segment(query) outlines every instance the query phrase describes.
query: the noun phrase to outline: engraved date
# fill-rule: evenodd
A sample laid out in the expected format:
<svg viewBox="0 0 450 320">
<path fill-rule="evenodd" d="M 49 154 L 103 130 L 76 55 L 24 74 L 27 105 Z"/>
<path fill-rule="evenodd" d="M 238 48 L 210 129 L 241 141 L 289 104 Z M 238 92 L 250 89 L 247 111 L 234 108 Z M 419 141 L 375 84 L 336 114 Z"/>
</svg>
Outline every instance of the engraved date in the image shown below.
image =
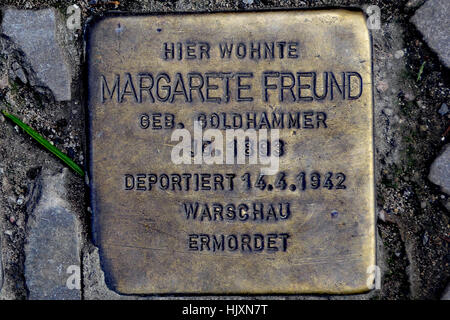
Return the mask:
<svg viewBox="0 0 450 320">
<path fill-rule="evenodd" d="M 280 172 L 273 178 L 271 183 L 268 176 L 260 175 L 254 177 L 248 172 L 244 173 L 240 178 L 246 190 L 255 189 L 271 191 L 275 189 L 278 190 L 284 190 L 297 191 L 295 190 L 305 191 L 309 189 L 315 190 L 319 189 L 338 190 L 342 190 L 347 188 L 345 183 L 346 179 L 346 175 L 341 172 L 334 173 L 329 171 L 325 173 L 321 173 L 316 171 L 309 173 L 302 171 L 295 176 L 295 182 L 291 183 L 288 182 L 288 174 L 285 172 Z"/>
</svg>

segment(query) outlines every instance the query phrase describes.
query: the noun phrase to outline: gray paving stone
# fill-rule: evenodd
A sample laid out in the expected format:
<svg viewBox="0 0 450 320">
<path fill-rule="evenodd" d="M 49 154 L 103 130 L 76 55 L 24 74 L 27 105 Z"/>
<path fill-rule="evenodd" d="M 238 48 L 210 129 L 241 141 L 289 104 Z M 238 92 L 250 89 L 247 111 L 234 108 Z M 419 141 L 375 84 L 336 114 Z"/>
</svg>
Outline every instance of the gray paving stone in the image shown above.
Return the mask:
<svg viewBox="0 0 450 320">
<path fill-rule="evenodd" d="M 57 101 L 66 101 L 71 99 L 71 76 L 70 65 L 65 61 L 63 48 L 59 45 L 57 35 L 57 24 L 56 11 L 53 9 L 47 9 L 35 11 L 29 10 L 6 9 L 4 13 L 2 24 L 3 33 L 11 39 L 23 51 L 40 81 L 52 91 Z"/>
<path fill-rule="evenodd" d="M 73 273 L 68 273 L 68 268 L 80 268 L 80 248 L 78 236 L 79 230 L 78 220 L 71 211 L 65 200 L 66 190 L 64 184 L 65 172 L 57 175 L 43 174 L 34 191 L 34 198 L 30 207 L 30 216 L 28 224 L 29 233 L 25 247 L 25 279 L 29 294 L 29 299 L 34 300 L 46 299 L 53 300 L 66 300 L 81 299 L 81 294 L 79 288 L 70 289 L 66 284 Z M 72 284 L 79 283 L 79 278 L 68 282 Z"/>
<path fill-rule="evenodd" d="M 411 20 L 411 21 L 423 35 L 425 40 L 428 44 L 438 55 L 444 64 L 448 67 L 450 67 L 450 6 L 448 0 L 428 0 L 417 10 Z"/>
<path fill-rule="evenodd" d="M 443 192 L 450 194 L 450 144 L 448 144 L 443 147 L 443 149 L 441 153 L 434 161 L 431 166 L 429 176 L 428 175 L 429 180 L 435 184 L 440 186 Z"/>
<path fill-rule="evenodd" d="M 3 268 L 2 257 L 1 246 L 0 249 L 0 293 L 1 293 L 3 285 Z M 1 243 L 1 235 L 0 237 L 0 245 Z"/>
<path fill-rule="evenodd" d="M 449 283 L 444 291 L 442 295 L 441 300 L 450 300 L 450 283 Z"/>
<path fill-rule="evenodd" d="M 447 114 L 449 110 L 449 109 L 447 105 L 448 104 L 443 103 L 438 111 L 439 114 L 443 116 Z"/>
</svg>

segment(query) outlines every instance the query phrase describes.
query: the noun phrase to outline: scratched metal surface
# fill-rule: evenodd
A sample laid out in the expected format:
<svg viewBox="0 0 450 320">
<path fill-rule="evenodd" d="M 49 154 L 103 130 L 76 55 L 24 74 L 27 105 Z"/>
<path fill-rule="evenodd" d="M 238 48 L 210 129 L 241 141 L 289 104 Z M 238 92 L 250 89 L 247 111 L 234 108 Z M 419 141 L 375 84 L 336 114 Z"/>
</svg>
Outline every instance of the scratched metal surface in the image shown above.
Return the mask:
<svg viewBox="0 0 450 320">
<path fill-rule="evenodd" d="M 93 216 L 93 231 L 96 244 L 100 247 L 101 261 L 109 286 L 120 293 L 131 294 L 197 293 L 228 294 L 325 293 L 349 294 L 367 291 L 367 268 L 375 264 L 374 189 L 371 60 L 370 38 L 363 13 L 341 10 L 325 11 L 292 11 L 107 17 L 90 25 L 88 40 L 88 104 L 90 128 L 90 176 Z M 171 129 L 142 129 L 139 122 L 141 114 L 170 113 L 191 132 L 194 119 L 199 113 L 224 113 L 275 112 L 325 112 L 327 126 L 311 129 L 280 129 L 280 135 L 286 149 L 280 160 L 280 171 L 286 174 L 287 188 L 246 189 L 240 177 L 246 172 L 255 177 L 261 168 L 257 165 L 176 165 L 171 162 Z M 253 101 L 224 103 L 186 102 L 178 95 L 173 103 L 162 102 L 136 101 L 133 92 L 139 85 L 138 74 L 144 72 L 174 74 L 251 71 L 255 77 L 242 81 L 253 85 Z M 298 72 L 332 72 L 340 77 L 341 72 L 357 72 L 362 78 L 363 91 L 360 97 L 353 100 L 339 98 L 296 102 L 278 100 L 276 91 L 271 91 L 270 101 L 264 101 L 261 91 L 261 74 L 265 71 Z M 144 191 L 125 189 L 124 175 L 188 173 L 236 174 L 233 190 L 186 191 L 153 189 Z M 290 203 L 290 219 L 254 221 L 187 220 L 181 205 L 188 202 L 207 204 L 262 204 L 276 207 L 281 203 Z M 287 247 L 277 238 L 278 251 L 234 250 L 189 250 L 189 238 L 191 234 L 223 235 L 288 234 Z M 283 40 L 299 42 L 298 59 L 220 59 L 217 47 L 221 42 L 248 43 L 252 41 L 274 42 Z M 210 59 L 166 60 L 162 59 L 162 43 L 167 42 L 187 42 L 208 42 L 211 48 Z M 113 93 L 113 98 L 102 101 L 102 74 Z M 313 173 L 320 173 L 322 184 L 316 189 L 312 188 L 310 178 Z M 338 173 L 345 173 L 345 189 L 336 189 Z M 113 88 L 115 74 L 119 76 L 119 101 L 115 98 Z M 308 179 L 305 191 L 296 176 L 302 171 Z M 332 188 L 323 185 L 329 172 L 333 173 Z M 135 88 L 125 87 L 127 74 L 131 75 Z M 275 176 L 267 176 L 265 182 L 274 186 Z"/>
</svg>

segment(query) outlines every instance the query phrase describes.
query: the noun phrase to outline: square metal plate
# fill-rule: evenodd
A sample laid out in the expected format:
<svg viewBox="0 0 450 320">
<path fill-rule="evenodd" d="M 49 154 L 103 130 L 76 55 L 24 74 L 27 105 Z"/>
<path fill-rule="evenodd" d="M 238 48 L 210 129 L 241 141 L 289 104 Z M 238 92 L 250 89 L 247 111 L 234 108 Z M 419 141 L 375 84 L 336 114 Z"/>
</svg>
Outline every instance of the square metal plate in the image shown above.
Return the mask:
<svg viewBox="0 0 450 320">
<path fill-rule="evenodd" d="M 194 293 L 208 294 L 357 293 L 369 290 L 371 269 L 375 263 L 373 135 L 373 111 L 371 73 L 371 42 L 364 15 L 360 12 L 341 10 L 320 10 L 130 16 L 106 17 L 90 25 L 87 43 L 90 170 L 94 239 L 100 250 L 101 262 L 109 286 L 120 293 L 135 294 Z M 260 150 L 279 156 L 279 171 L 261 176 L 262 164 L 220 164 L 194 163 L 195 151 L 182 159 L 193 162 L 175 164 L 173 151 L 180 141 L 172 139 L 173 132 L 186 130 L 207 150 L 209 143 L 196 139 L 193 131 L 195 119 L 206 129 L 218 129 L 225 136 L 230 129 L 253 129 L 257 132 L 279 130 L 279 139 L 260 146 Z"/>
</svg>

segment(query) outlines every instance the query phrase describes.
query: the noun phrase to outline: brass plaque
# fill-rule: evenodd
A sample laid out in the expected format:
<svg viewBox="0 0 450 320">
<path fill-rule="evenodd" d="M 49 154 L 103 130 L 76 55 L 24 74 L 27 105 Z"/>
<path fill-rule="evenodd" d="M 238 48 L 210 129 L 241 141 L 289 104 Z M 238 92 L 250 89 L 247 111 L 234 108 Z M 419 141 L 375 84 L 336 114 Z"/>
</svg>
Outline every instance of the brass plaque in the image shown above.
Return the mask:
<svg viewBox="0 0 450 320">
<path fill-rule="evenodd" d="M 99 247 L 107 284 L 116 291 L 126 294 L 158 294 L 171 293 L 230 294 L 358 293 L 369 290 L 375 262 L 373 131 L 373 112 L 371 70 L 371 42 L 364 15 L 360 12 L 341 10 L 291 11 L 125 16 L 106 17 L 92 24 L 87 38 L 88 72 L 88 104 L 90 127 L 90 173 L 94 241 Z"/>
</svg>

